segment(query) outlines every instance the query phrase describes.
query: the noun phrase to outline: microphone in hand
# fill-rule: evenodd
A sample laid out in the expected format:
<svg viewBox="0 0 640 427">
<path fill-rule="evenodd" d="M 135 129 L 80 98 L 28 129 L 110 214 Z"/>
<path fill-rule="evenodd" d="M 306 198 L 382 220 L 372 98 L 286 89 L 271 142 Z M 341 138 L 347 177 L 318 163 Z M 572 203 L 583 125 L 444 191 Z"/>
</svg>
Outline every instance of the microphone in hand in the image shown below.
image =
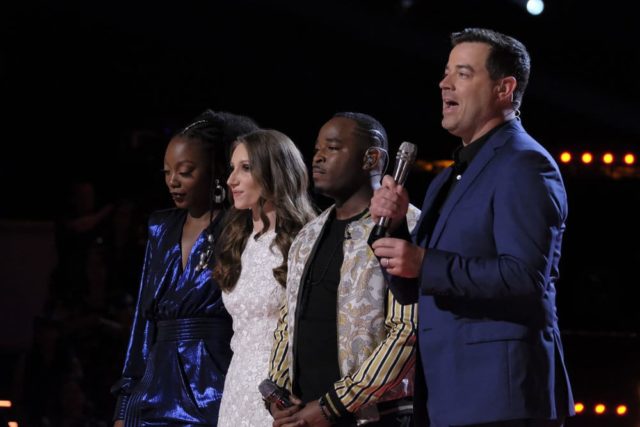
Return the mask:
<svg viewBox="0 0 640 427">
<path fill-rule="evenodd" d="M 293 406 L 293 404 L 289 398 L 289 391 L 277 385 L 276 383 L 269 379 L 265 379 L 260 383 L 258 387 L 261 394 L 264 400 L 270 404 L 272 403 L 276 403 L 282 408 L 287 408 Z"/>
<path fill-rule="evenodd" d="M 417 149 L 416 145 L 405 141 L 400 146 L 396 156 L 396 160 L 393 174 L 393 178 L 397 185 L 403 186 L 406 180 L 410 170 L 414 163 L 417 155 Z M 384 217 L 380 217 L 377 223 L 372 230 L 369 236 L 368 243 L 370 246 L 377 240 L 385 236 L 388 228 L 391 222 L 391 218 Z"/>
</svg>

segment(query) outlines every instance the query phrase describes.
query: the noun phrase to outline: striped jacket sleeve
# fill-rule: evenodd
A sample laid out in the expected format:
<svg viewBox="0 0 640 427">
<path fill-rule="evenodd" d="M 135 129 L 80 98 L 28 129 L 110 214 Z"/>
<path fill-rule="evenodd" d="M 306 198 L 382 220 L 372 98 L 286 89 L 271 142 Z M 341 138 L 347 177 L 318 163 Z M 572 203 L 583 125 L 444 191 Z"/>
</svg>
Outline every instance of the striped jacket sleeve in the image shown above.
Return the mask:
<svg viewBox="0 0 640 427">
<path fill-rule="evenodd" d="M 372 353 L 354 373 L 338 380 L 324 397 L 327 409 L 331 411 L 333 416 L 339 417 L 350 413 L 354 413 L 364 405 L 375 402 L 389 389 L 395 386 L 406 377 L 415 364 L 415 350 L 417 319 L 417 305 L 401 305 L 395 298 L 391 292 L 387 290 L 387 301 L 385 325 L 387 332 L 386 338 L 376 347 Z"/>
<path fill-rule="evenodd" d="M 291 390 L 291 384 L 289 374 L 289 359 L 288 354 L 289 350 L 288 325 L 288 307 L 286 299 L 281 308 L 277 326 L 274 332 L 274 343 L 270 359 L 269 368 L 269 378 L 280 386 Z"/>
</svg>

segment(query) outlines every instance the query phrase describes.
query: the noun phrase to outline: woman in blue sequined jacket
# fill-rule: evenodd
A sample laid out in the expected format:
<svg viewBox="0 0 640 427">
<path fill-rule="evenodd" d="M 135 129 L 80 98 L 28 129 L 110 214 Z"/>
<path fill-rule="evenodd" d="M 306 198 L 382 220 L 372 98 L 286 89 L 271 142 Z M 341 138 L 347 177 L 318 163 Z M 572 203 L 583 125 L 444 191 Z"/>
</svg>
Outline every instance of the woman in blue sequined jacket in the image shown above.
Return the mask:
<svg viewBox="0 0 640 427">
<path fill-rule="evenodd" d="M 111 390 L 118 397 L 114 416 L 115 426 L 166 425 L 216 425 L 225 376 L 231 357 L 230 341 L 232 333 L 231 319 L 223 305 L 220 289 L 212 277 L 213 251 L 226 198 L 224 187 L 228 148 L 238 136 L 258 128 L 250 118 L 227 113 L 207 110 L 172 138 L 167 147 L 164 160 L 165 181 L 176 208 L 154 212 L 149 219 L 148 238 L 137 305 L 121 378 Z"/>
</svg>

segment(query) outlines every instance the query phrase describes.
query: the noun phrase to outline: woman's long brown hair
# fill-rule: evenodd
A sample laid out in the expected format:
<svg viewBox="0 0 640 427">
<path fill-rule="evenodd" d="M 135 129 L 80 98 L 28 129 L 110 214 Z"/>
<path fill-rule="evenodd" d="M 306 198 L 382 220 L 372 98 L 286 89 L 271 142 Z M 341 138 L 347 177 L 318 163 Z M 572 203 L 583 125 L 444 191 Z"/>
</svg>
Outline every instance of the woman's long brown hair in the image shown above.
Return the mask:
<svg viewBox="0 0 640 427">
<path fill-rule="evenodd" d="M 273 269 L 273 276 L 282 286 L 286 286 L 288 252 L 293 240 L 302 227 L 316 215 L 307 191 L 309 179 L 302 155 L 293 142 L 285 135 L 279 131 L 262 129 L 249 133 L 238 138 L 232 145 L 231 152 L 240 144 L 244 144 L 248 153 L 251 174 L 262 190 L 259 202 L 259 215 L 263 223 L 263 230 L 255 235 L 256 240 L 272 225 L 262 209 L 268 200 L 276 210 L 275 238 L 272 244 L 280 250 L 283 258 L 282 264 Z M 239 210 L 232 207 L 225 217 L 221 235 L 216 246 L 216 261 L 213 273 L 222 290 L 228 292 L 232 290 L 239 278 L 242 269 L 241 256 L 248 238 L 253 232 L 252 210 Z"/>
</svg>

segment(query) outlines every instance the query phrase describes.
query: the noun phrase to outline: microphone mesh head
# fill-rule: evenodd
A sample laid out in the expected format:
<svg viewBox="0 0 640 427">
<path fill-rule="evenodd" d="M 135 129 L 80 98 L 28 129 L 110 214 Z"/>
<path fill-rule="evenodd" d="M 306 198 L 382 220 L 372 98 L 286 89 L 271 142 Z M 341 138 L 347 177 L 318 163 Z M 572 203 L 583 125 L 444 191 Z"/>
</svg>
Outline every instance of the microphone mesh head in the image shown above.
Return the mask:
<svg viewBox="0 0 640 427">
<path fill-rule="evenodd" d="M 266 380 L 265 380 L 260 383 L 258 387 L 261 394 L 264 398 L 266 398 L 274 393 L 276 390 L 275 384 L 273 382 Z"/>
<path fill-rule="evenodd" d="M 415 161 L 417 154 L 417 146 L 414 144 L 406 141 L 402 142 L 399 148 L 397 157 L 412 163 Z"/>
</svg>

